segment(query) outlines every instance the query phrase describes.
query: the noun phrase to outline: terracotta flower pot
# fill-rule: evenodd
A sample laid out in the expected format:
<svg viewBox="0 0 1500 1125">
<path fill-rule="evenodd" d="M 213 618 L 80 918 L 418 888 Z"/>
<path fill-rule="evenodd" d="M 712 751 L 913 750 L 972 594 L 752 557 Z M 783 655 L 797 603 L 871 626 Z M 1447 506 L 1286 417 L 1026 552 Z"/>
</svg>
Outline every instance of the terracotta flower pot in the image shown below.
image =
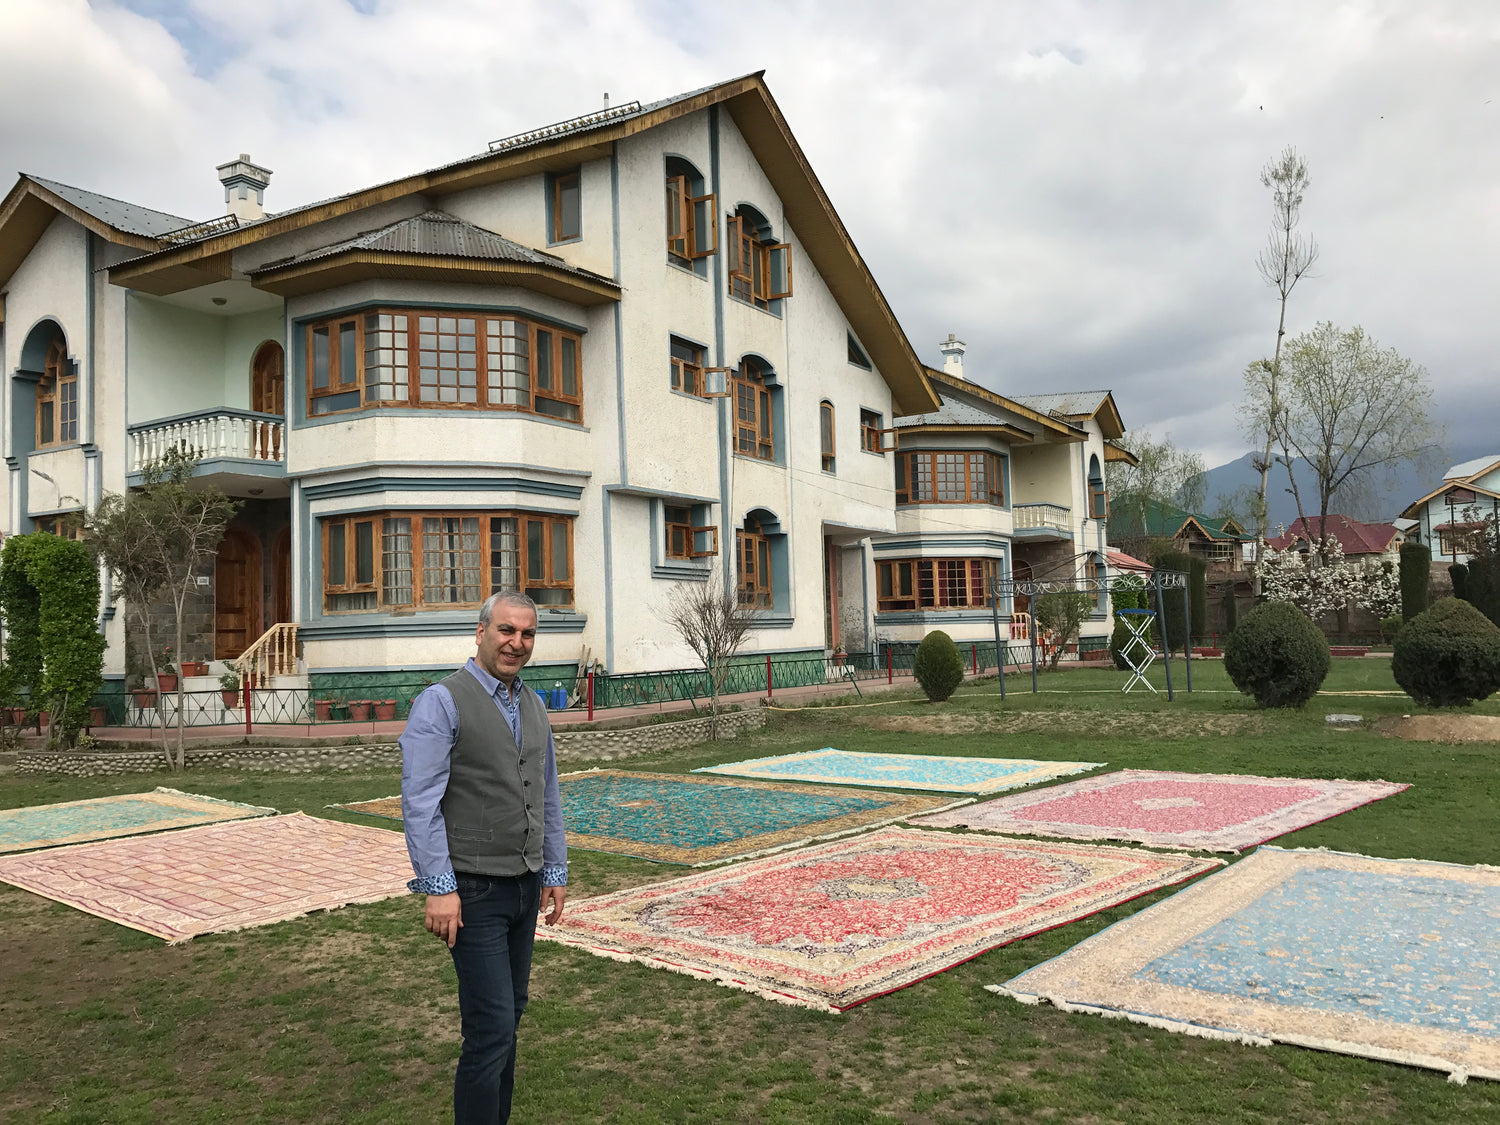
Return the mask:
<svg viewBox="0 0 1500 1125">
<path fill-rule="evenodd" d="M 108 725 L 109 721 L 109 711 L 107 707 L 101 706 L 92 706 L 90 709 L 90 726 L 95 727 Z"/>
<path fill-rule="evenodd" d="M 223 705 L 226 709 L 237 707 L 241 700 L 241 693 L 236 690 L 221 690 L 221 698 Z"/>
<path fill-rule="evenodd" d="M 325 721 L 330 720 L 333 701 L 329 699 L 313 700 L 315 719 L 319 721 Z"/>
<path fill-rule="evenodd" d="M 156 706 L 157 694 L 157 689 L 138 689 L 131 692 L 136 707 L 140 709 L 154 708 Z"/>
<path fill-rule="evenodd" d="M 14 707 L 7 709 L 6 718 L 11 724 L 19 726 L 24 724 L 26 719 L 26 709 L 23 707 Z"/>
<path fill-rule="evenodd" d="M 178 677 L 176 673 L 167 673 L 158 673 L 156 677 L 157 687 L 161 692 L 170 692 L 176 690 L 178 682 Z"/>
<path fill-rule="evenodd" d="M 348 701 L 349 716 L 351 721 L 359 722 L 368 721 L 370 717 L 372 704 L 372 700 L 352 700 Z"/>
<path fill-rule="evenodd" d="M 390 721 L 395 719 L 396 703 L 395 699 L 374 701 L 374 716 L 377 721 Z"/>
<path fill-rule="evenodd" d="M 205 662 L 189 661 L 184 661 L 180 664 L 183 677 L 203 676 L 208 674 L 208 664 Z"/>
</svg>

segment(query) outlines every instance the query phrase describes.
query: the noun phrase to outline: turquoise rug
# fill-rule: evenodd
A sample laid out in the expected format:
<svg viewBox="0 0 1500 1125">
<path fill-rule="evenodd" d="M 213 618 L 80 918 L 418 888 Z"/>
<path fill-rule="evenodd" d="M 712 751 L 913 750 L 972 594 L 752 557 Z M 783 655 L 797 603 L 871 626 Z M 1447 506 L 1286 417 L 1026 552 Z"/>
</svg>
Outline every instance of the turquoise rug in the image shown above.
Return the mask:
<svg viewBox="0 0 1500 1125">
<path fill-rule="evenodd" d="M 274 809 L 242 804 L 160 787 L 151 792 L 111 796 L 57 804 L 0 810 L 0 854 L 50 847 L 274 814 Z"/>
<path fill-rule="evenodd" d="M 1262 1045 L 1279 1042 L 1442 1070 L 1459 1083 L 1470 1077 L 1500 1078 L 1500 869 L 1411 860 L 1389 860 L 1336 852 L 1263 847 L 1231 867 L 1102 931 L 1055 958 L 991 989 L 1028 1003 L 1047 1001 L 1067 1010 L 1121 1018 L 1196 1036 Z"/>
<path fill-rule="evenodd" d="M 759 855 L 892 822 L 922 812 L 953 807 L 954 802 L 943 798 L 878 793 L 832 792 L 818 787 L 607 770 L 594 770 L 564 775 L 559 779 L 568 846 L 633 856 L 661 862 L 698 866 Z"/>
<path fill-rule="evenodd" d="M 736 762 L 692 771 L 751 778 L 963 793 L 978 796 L 1030 785 L 1096 768 L 1106 763 L 848 752 L 830 748 L 810 752 Z"/>
</svg>

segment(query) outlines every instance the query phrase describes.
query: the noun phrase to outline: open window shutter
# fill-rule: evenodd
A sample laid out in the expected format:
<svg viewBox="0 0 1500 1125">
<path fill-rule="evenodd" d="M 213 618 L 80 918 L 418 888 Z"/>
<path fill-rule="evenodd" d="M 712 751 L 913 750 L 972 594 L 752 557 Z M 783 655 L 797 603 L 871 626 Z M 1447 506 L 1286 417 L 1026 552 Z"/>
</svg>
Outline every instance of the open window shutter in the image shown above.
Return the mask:
<svg viewBox="0 0 1500 1125">
<path fill-rule="evenodd" d="M 740 216 L 733 216 L 728 220 L 727 235 L 729 242 L 729 272 L 731 277 L 741 279 L 747 283 L 751 281 L 751 264 L 749 260 L 747 243 L 743 220 Z"/>
<path fill-rule="evenodd" d="M 726 367 L 706 367 L 702 369 L 704 391 L 702 396 L 707 398 L 730 397 L 729 372 L 733 369 Z"/>
<path fill-rule="evenodd" d="M 690 231 L 691 215 L 686 176 L 668 177 L 666 182 L 667 200 L 667 248 L 669 252 L 684 257 L 690 256 Z"/>
<path fill-rule="evenodd" d="M 896 435 L 898 431 L 894 428 L 884 428 L 878 430 L 879 440 L 879 452 L 884 453 L 896 451 L 897 443 Z"/>
<path fill-rule="evenodd" d="M 769 266 L 767 273 L 768 299 L 781 299 L 790 297 L 793 291 L 792 278 L 792 269 L 789 244 L 773 244 L 765 248 L 768 252 Z"/>
<path fill-rule="evenodd" d="M 693 238 L 689 250 L 689 257 L 696 259 L 708 256 L 718 251 L 718 229 L 716 221 L 716 196 L 711 193 L 701 196 L 688 198 L 688 206 L 692 221 Z"/>
<path fill-rule="evenodd" d="M 713 556 L 718 554 L 718 529 L 715 525 L 705 527 L 695 527 L 691 528 L 693 541 L 691 555 L 694 558 Z"/>
</svg>

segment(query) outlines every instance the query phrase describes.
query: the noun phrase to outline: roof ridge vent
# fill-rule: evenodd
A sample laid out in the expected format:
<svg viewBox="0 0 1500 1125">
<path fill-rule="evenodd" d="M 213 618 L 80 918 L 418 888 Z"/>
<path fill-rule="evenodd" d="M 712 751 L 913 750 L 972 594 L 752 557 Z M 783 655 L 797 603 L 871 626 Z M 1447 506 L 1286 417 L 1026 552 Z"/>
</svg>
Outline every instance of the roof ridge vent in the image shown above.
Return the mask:
<svg viewBox="0 0 1500 1125">
<path fill-rule="evenodd" d="M 632 101 L 618 106 L 596 111 L 540 128 L 491 141 L 487 147 L 491 153 L 523 146 L 534 142 L 583 130 L 612 119 L 639 112 L 641 108 L 640 101 Z"/>
</svg>

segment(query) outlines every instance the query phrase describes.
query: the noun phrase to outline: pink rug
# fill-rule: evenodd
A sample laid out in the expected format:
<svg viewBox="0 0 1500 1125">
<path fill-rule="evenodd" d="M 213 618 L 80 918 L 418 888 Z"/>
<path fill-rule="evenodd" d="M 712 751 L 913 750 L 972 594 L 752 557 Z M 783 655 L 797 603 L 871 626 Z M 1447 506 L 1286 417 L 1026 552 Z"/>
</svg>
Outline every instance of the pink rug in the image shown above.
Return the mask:
<svg viewBox="0 0 1500 1125">
<path fill-rule="evenodd" d="M 27 854 L 0 857 L 0 880 L 106 919 L 177 943 L 205 933 L 224 932 L 286 920 L 312 911 L 403 895 L 412 872 L 402 833 L 294 814 L 210 825 L 146 837 L 65 846 Z"/>
<path fill-rule="evenodd" d="M 993 948 L 1079 919 L 1218 867 L 1222 861 L 1119 848 L 888 828 L 851 838 L 571 903 L 558 926 L 538 926 L 537 938 L 574 945 L 601 956 L 664 968 L 757 993 L 772 1000 L 837 1012 L 922 980 Z"/>
<path fill-rule="evenodd" d="M 1160 847 L 1235 852 L 1403 791 L 1408 785 L 1381 781 L 1350 781 L 1124 770 L 914 819 L 914 823 L 938 827 L 964 826 L 984 831 L 1090 840 L 1124 840 Z"/>
</svg>

